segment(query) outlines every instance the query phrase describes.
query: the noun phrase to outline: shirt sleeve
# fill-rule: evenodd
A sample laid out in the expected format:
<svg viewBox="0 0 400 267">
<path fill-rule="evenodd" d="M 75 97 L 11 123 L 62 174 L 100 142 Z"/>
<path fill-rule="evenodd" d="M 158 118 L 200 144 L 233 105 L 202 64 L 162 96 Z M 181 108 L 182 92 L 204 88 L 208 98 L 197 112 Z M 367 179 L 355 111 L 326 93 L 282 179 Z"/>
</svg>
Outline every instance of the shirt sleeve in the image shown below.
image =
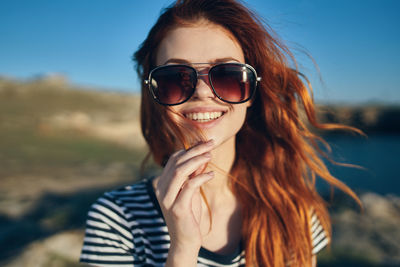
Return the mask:
<svg viewBox="0 0 400 267">
<path fill-rule="evenodd" d="M 315 255 L 328 245 L 329 241 L 329 239 L 317 216 L 313 210 L 311 213 L 311 220 L 310 224 L 311 228 L 312 251 L 312 254 Z"/>
<path fill-rule="evenodd" d="M 112 267 L 110 266 L 140 266 L 142 265 L 135 253 L 134 239 L 127 221 L 125 218 L 124 210 L 110 194 L 106 194 L 97 200 L 91 207 L 88 213 L 83 247 L 81 252 L 80 261 L 91 265 Z"/>
</svg>

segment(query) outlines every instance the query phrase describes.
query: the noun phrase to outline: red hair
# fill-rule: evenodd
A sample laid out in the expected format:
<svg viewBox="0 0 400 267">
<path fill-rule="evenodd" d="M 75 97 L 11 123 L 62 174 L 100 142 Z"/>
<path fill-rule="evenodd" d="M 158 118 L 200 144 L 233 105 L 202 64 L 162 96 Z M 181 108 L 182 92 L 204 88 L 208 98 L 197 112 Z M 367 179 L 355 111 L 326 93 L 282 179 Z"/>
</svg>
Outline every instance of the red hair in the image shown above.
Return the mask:
<svg viewBox="0 0 400 267">
<path fill-rule="evenodd" d="M 142 80 L 146 79 L 151 69 L 155 67 L 158 46 L 172 28 L 179 26 L 192 24 L 202 19 L 221 26 L 230 32 L 241 46 L 247 63 L 253 66 L 262 80 L 259 84 L 252 105 L 248 108 L 246 120 L 236 137 L 236 158 L 229 174 L 231 189 L 242 205 L 242 238 L 245 244 L 246 264 L 252 266 L 285 266 L 289 261 L 294 266 L 311 266 L 312 248 L 309 226 L 311 207 L 317 215 L 329 238 L 331 234 L 329 216 L 324 202 L 315 189 L 316 175 L 347 193 L 358 201 L 357 196 L 344 184 L 332 176 L 321 159 L 317 142 L 324 141 L 308 129 L 308 125 L 318 129 L 354 129 L 350 127 L 331 124 L 321 124 L 317 122 L 309 84 L 297 71 L 295 61 L 289 50 L 280 42 L 271 29 L 263 25 L 258 17 L 236 0 L 181 0 L 165 9 L 134 56 L 138 73 Z M 178 143 L 186 145 L 189 132 L 178 123 L 168 116 L 167 108 L 156 103 L 149 92 L 146 85 L 142 82 L 142 94 L 141 119 L 142 131 L 155 161 L 162 165 L 174 151 Z M 306 120 L 302 119 L 300 110 L 305 114 Z"/>
</svg>

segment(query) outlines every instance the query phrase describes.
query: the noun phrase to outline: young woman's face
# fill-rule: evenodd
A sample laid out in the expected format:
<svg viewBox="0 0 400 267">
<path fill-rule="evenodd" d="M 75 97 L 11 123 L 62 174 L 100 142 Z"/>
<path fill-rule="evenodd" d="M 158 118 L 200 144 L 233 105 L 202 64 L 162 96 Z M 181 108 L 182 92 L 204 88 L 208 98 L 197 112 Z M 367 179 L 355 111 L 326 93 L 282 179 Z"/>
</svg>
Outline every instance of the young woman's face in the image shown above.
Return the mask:
<svg viewBox="0 0 400 267">
<path fill-rule="evenodd" d="M 242 48 L 229 32 L 220 26 L 205 22 L 200 22 L 192 26 L 182 27 L 178 27 L 171 31 L 160 44 L 156 60 L 156 65 L 177 64 L 210 63 L 210 65 L 192 65 L 199 73 L 206 74 L 213 63 L 230 62 L 234 62 L 245 63 Z M 213 139 L 218 145 L 230 140 L 231 142 L 244 123 L 247 108 L 250 104 L 250 101 L 240 104 L 228 104 L 218 99 L 213 93 L 207 76 L 200 76 L 194 94 L 187 102 L 171 107 L 172 112 L 183 115 L 186 121 L 195 125 L 201 129 L 208 139 Z"/>
</svg>

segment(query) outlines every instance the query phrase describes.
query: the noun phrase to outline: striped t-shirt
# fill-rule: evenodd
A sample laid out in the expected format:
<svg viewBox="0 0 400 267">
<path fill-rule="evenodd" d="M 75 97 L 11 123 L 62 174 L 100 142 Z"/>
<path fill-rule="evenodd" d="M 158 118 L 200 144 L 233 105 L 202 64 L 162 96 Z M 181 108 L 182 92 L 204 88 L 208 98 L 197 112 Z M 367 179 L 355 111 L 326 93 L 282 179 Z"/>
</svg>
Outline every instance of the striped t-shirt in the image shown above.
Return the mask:
<svg viewBox="0 0 400 267">
<path fill-rule="evenodd" d="M 164 266 L 167 258 L 170 244 L 170 236 L 154 191 L 151 180 L 143 180 L 136 184 L 106 193 L 93 204 L 88 214 L 85 236 L 80 261 L 98 266 Z M 241 243 L 233 254 L 227 255 L 218 254 L 202 247 L 198 253 L 198 267 L 211 266 L 226 267 L 245 266 L 245 254 Z M 328 239 L 317 217 L 313 215 L 311 221 L 311 228 L 313 247 L 312 253 L 315 254 L 328 244 Z"/>
</svg>

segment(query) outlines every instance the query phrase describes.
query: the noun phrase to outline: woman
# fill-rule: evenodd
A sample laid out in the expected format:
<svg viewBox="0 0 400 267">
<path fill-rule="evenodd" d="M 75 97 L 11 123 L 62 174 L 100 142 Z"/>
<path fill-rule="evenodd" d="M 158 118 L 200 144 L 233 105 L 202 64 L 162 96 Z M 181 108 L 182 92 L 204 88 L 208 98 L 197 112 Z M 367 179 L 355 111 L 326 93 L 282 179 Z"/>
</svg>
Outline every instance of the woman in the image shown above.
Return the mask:
<svg viewBox="0 0 400 267">
<path fill-rule="evenodd" d="M 297 70 L 292 68 L 288 59 L 292 59 L 288 50 L 260 22 L 257 17 L 240 3 L 233 0 L 181 0 L 166 8 L 133 58 L 137 61 L 139 76 L 143 79 L 142 90 L 141 123 L 143 133 L 155 161 L 164 168 L 159 176 L 107 193 L 92 206 L 88 219 L 85 241 L 81 257 L 81 261 L 97 265 L 112 266 L 315 266 L 315 254 L 328 244 L 330 236 L 330 225 L 327 210 L 314 185 L 317 175 L 356 198 L 354 193 L 330 174 L 316 152 L 318 148 L 316 142 L 321 140 L 307 129 L 307 125 L 322 129 L 346 128 L 333 125 L 321 125 L 316 122 L 313 103 L 303 79 Z M 307 123 L 301 119 L 299 109 L 304 111 Z"/>
</svg>

